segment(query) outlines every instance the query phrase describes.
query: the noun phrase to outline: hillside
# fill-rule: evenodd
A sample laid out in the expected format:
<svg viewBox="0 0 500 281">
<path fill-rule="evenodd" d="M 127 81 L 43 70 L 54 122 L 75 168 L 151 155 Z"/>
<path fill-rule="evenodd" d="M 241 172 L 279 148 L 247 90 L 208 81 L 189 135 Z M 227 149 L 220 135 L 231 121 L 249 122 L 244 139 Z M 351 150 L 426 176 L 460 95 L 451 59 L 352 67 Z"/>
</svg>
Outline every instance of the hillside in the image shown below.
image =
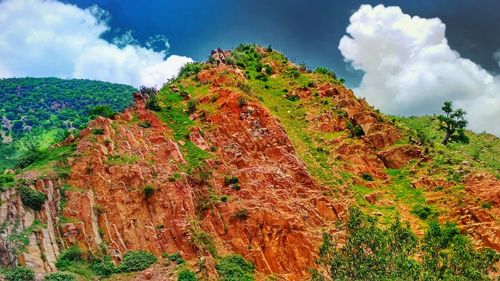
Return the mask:
<svg viewBox="0 0 500 281">
<path fill-rule="evenodd" d="M 13 167 L 26 151 L 33 147 L 43 150 L 56 141 L 61 140 L 68 131 L 81 129 L 86 126 L 91 117 L 90 111 L 99 105 L 108 106 L 115 111 L 121 111 L 131 104 L 131 94 L 136 90 L 130 86 L 97 81 L 72 79 L 44 78 L 10 78 L 8 79 L 0 79 L 0 115 L 2 119 L 2 125 L 0 129 L 0 171 Z"/>
<path fill-rule="evenodd" d="M 469 133 L 472 143 L 465 145 L 453 144 L 447 147 L 440 144 L 441 136 L 432 117 L 408 118 L 385 116 L 354 95 L 332 71 L 322 67 L 312 70 L 295 64 L 274 49 L 242 44 L 232 51 L 213 50 L 208 62 L 187 64 L 177 77 L 159 90 L 145 88 L 134 94 L 134 105 L 112 118 L 99 116 L 78 134 L 52 147 L 29 166 L 2 176 L 0 262 L 12 272 L 23 270 L 17 264 L 32 268 L 40 276 L 55 270 L 85 280 L 107 277 L 111 280 L 344 280 L 484 280 L 494 277 L 493 269 L 498 266 L 500 243 L 500 182 L 498 178 L 498 137 Z"/>
</svg>

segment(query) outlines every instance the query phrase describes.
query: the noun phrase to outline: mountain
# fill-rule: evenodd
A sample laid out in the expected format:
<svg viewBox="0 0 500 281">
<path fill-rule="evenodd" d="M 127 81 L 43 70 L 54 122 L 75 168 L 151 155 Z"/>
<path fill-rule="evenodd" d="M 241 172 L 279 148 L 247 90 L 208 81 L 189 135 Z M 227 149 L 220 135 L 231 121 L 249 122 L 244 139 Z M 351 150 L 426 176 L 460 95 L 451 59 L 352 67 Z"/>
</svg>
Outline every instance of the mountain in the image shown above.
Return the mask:
<svg viewBox="0 0 500 281">
<path fill-rule="evenodd" d="M 14 166 L 19 160 L 28 148 L 33 147 L 43 149 L 64 137 L 66 132 L 75 129 L 83 129 L 91 118 L 90 111 L 97 106 L 107 106 L 114 111 L 122 111 L 132 103 L 131 93 L 137 90 L 130 86 L 97 81 L 74 79 L 42 78 L 9 78 L 0 80 L 0 115 L 2 119 L 2 125 L 0 129 L 0 171 Z"/>
<path fill-rule="evenodd" d="M 231 51 L 213 50 L 208 62 L 187 64 L 176 78 L 164 85 L 162 89 L 143 88 L 134 94 L 134 104 L 116 116 L 95 118 L 85 129 L 43 152 L 33 164 L 2 176 L 0 257 L 6 276 L 29 273 L 27 266 L 40 276 L 53 271 L 65 278 L 88 280 L 109 276 L 110 280 L 354 280 L 483 280 L 496 277 L 493 271 L 498 265 L 500 245 L 499 235 L 500 185 L 496 153 L 499 148 L 498 138 L 490 135 L 469 133 L 471 144 L 443 146 L 435 117 L 407 118 L 383 115 L 342 85 L 343 81 L 325 67 L 312 70 L 295 64 L 274 49 L 251 45 L 242 45 Z"/>
</svg>

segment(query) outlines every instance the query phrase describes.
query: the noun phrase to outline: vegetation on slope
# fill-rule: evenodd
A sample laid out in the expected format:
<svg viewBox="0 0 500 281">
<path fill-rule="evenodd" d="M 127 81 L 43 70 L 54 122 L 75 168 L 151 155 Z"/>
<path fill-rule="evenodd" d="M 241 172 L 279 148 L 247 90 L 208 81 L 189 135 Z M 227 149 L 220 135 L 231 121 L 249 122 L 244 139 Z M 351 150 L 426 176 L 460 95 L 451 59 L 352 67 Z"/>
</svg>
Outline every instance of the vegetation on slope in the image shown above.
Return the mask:
<svg viewBox="0 0 500 281">
<path fill-rule="evenodd" d="M 69 130 L 78 130 L 84 128 L 89 120 L 97 115 L 108 114 L 112 111 L 121 111 L 131 104 L 134 88 L 130 86 L 90 80 L 47 78 L 10 78 L 8 79 L 0 79 L 0 116 L 1 120 L 0 133 L 0 171 L 13 167 L 20 159 L 26 161 L 25 154 L 47 149 L 50 145 L 64 137 Z M 106 106 L 101 108 L 94 112 L 93 109 L 97 106 Z M 20 164 L 26 166 L 26 162 Z"/>
</svg>

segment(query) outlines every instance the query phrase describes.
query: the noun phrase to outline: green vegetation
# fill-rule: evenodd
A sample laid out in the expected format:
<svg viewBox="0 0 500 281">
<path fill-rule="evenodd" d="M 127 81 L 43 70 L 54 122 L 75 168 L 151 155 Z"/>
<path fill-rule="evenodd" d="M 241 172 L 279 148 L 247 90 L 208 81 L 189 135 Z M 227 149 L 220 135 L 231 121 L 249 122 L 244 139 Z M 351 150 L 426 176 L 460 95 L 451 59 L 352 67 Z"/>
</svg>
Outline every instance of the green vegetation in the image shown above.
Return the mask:
<svg viewBox="0 0 500 281">
<path fill-rule="evenodd" d="M 14 232 L 10 234 L 7 238 L 7 242 L 15 247 L 12 248 L 16 249 L 16 253 L 18 254 L 25 251 L 27 249 L 25 249 L 29 244 L 29 237 L 35 232 L 39 231 L 44 228 L 45 228 L 45 225 L 38 220 L 35 219 L 32 224 L 28 227 L 18 232 Z M 14 229 L 18 229 L 17 228 L 19 221 L 15 221 L 14 224 Z"/>
<path fill-rule="evenodd" d="M 69 273 L 59 272 L 53 272 L 55 273 L 51 273 L 45 276 L 44 280 L 47 281 L 76 281 L 76 280 L 75 276 Z"/>
<path fill-rule="evenodd" d="M 7 270 L 5 274 L 5 280 L 8 281 L 33 281 L 35 277 L 34 271 L 32 269 L 25 267 L 15 267 L 15 268 Z"/>
<path fill-rule="evenodd" d="M 149 198 L 153 196 L 155 192 L 156 191 L 154 187 L 150 185 L 148 185 L 143 188 L 144 197 Z"/>
<path fill-rule="evenodd" d="M 140 271 L 146 269 L 157 261 L 157 258 L 152 254 L 146 251 L 140 250 L 136 250 L 132 251 L 129 251 L 124 254 L 123 259 L 121 263 L 118 267 L 117 270 L 121 272 L 127 272 Z"/>
<path fill-rule="evenodd" d="M 233 254 L 222 257 L 216 265 L 216 269 L 221 278 L 220 281 L 254 281 L 253 271 L 254 273 L 254 267 L 253 263 L 246 261 L 242 256 Z"/>
<path fill-rule="evenodd" d="M 462 109 L 458 109 L 454 110 L 451 101 L 445 101 L 442 109 L 445 113 L 445 115 L 439 115 L 438 118 L 442 123 L 440 128 L 446 133 L 445 137 L 442 143 L 445 145 L 447 145 L 449 141 L 456 142 L 468 143 L 470 141 L 465 134 L 464 130 L 468 123 L 465 119 L 466 112 Z"/>
<path fill-rule="evenodd" d="M 17 190 L 19 194 L 24 205 L 36 211 L 40 211 L 43 205 L 47 199 L 47 195 L 44 193 L 40 191 L 31 188 L 27 186 L 22 185 L 17 188 Z"/>
<path fill-rule="evenodd" d="M 89 121 L 96 116 L 112 117 L 114 112 L 121 111 L 131 104 L 134 88 L 130 86 L 89 80 L 46 78 L 10 78 L 8 79 L 0 79 L 0 117 L 3 121 L 0 127 L 0 172 L 7 168 L 13 168 L 21 160 L 19 167 L 24 168 L 37 159 L 28 159 L 33 156 L 33 151 L 44 151 L 52 144 L 64 138 L 68 131 L 83 129 Z"/>
<path fill-rule="evenodd" d="M 346 243 L 340 249 L 329 234 L 324 234 L 323 241 L 319 251 L 320 255 L 318 263 L 326 267 L 330 280 L 488 280 L 487 272 L 494 268 L 494 264 L 500 259 L 500 255 L 491 249 L 475 250 L 467 237 L 463 236 L 455 225 L 448 223 L 442 226 L 435 222 L 431 222 L 425 235 L 421 240 L 413 234 L 409 226 L 396 219 L 389 227 L 384 229 L 377 226 L 377 220 L 373 217 L 365 215 L 357 209 L 351 209 L 349 220 L 346 227 Z M 313 270 L 313 280 L 326 280 L 319 271 Z"/>
<path fill-rule="evenodd" d="M 187 269 L 182 269 L 178 274 L 178 281 L 194 281 L 198 280 L 195 273 Z"/>
<path fill-rule="evenodd" d="M 163 255 L 164 258 L 166 258 L 171 261 L 176 263 L 177 265 L 182 264 L 186 261 L 184 260 L 179 252 L 175 252 L 177 253 L 170 254 L 170 255 L 166 253 L 164 254 Z"/>
</svg>

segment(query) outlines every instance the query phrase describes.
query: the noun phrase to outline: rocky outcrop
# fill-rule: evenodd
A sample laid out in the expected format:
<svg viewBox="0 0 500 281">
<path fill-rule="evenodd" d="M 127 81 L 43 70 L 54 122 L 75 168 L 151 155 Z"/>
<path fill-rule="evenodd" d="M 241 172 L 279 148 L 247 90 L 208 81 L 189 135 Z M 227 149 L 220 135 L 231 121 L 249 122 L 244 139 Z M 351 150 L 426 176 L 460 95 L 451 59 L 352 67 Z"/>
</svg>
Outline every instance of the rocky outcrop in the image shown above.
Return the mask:
<svg viewBox="0 0 500 281">
<path fill-rule="evenodd" d="M 377 155 L 384 163 L 385 167 L 390 168 L 397 169 L 402 167 L 407 164 L 410 160 L 415 159 L 424 159 L 423 153 L 420 147 L 415 145 L 405 145 L 403 146 L 399 146 L 391 148 L 378 152 Z"/>
<path fill-rule="evenodd" d="M 192 128 L 188 140 L 199 149 L 212 153 L 204 165 L 186 174 L 184 170 L 189 154 L 185 140 L 176 141 L 172 136 L 171 129 L 162 124 L 155 115 L 144 108 L 144 101 L 138 98 L 136 106 L 113 120 L 98 117 L 81 133 L 77 148 L 78 157 L 74 161 L 68 182 L 73 188 L 66 192 L 68 202 L 63 214 L 72 222 L 62 225 L 62 236 L 69 245 L 73 243 L 94 250 L 104 240 L 115 260 L 120 260 L 125 251 L 133 249 L 146 249 L 158 256 L 179 251 L 187 260 L 209 255 L 208 249 L 213 246 L 220 252 L 236 252 L 253 261 L 259 272 L 280 274 L 290 279 L 302 280 L 314 263 L 322 228 L 344 217 L 345 205 L 323 196 L 325 189 L 312 179 L 303 163 L 298 159 L 286 134 L 276 119 L 257 103 L 249 102 L 243 105 L 239 101 L 240 94 L 221 88 L 216 90 L 218 111 L 199 120 L 197 114 L 192 115 L 196 122 L 205 122 L 211 129 L 202 131 Z M 201 232 L 211 237 L 212 245 L 200 245 L 197 239 Z M 239 189 L 233 188 L 224 182 L 226 177 L 237 177 Z M 142 190 L 147 186 L 154 188 L 154 194 L 147 198 Z M 152 127 L 144 128 L 136 124 L 148 120 Z M 101 129 L 102 135 L 91 134 L 94 129 Z M 229 198 L 223 202 L 217 199 L 223 196 Z M 132 116 L 137 116 L 140 121 L 133 121 Z M 216 148 L 214 152 L 210 152 L 212 146 Z"/>
<path fill-rule="evenodd" d="M 58 221 L 59 193 L 52 180 L 39 180 L 31 184 L 31 188 L 35 188 L 47 194 L 48 198 L 41 211 L 36 212 L 24 206 L 23 205 L 15 189 L 10 189 L 0 194 L 1 201 L 0 212 L 0 224 L 2 227 L 0 234 L 0 262 L 3 267 L 11 267 L 17 265 L 23 265 L 32 268 L 35 272 L 39 274 L 56 270 L 55 266 L 55 262 L 60 251 L 60 247 L 65 247 L 61 243 L 57 225 Z"/>
</svg>

